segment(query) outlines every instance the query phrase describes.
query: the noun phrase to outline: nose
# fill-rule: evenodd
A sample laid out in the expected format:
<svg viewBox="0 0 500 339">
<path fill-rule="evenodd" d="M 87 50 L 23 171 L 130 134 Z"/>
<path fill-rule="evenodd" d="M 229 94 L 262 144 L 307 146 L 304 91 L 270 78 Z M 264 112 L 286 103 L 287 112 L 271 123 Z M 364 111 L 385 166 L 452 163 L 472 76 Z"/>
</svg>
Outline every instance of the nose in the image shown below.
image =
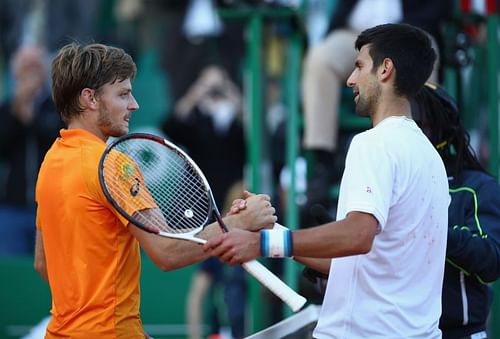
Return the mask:
<svg viewBox="0 0 500 339">
<path fill-rule="evenodd" d="M 128 109 L 131 111 L 135 111 L 139 109 L 139 105 L 134 96 L 132 95 L 131 94 L 131 98 Z"/>
<path fill-rule="evenodd" d="M 353 88 L 354 87 L 356 82 L 355 81 L 355 71 L 357 70 L 353 70 L 349 77 L 348 77 L 346 81 L 346 85 L 351 88 Z"/>
</svg>

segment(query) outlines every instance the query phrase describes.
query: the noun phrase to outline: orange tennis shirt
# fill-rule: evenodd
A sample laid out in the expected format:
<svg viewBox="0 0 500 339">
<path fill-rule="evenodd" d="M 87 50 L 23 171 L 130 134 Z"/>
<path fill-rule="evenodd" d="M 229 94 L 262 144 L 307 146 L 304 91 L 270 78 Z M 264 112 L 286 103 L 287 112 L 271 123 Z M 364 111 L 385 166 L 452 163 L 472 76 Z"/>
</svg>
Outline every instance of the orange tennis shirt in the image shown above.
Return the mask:
<svg viewBox="0 0 500 339">
<path fill-rule="evenodd" d="M 78 129 L 63 130 L 46 155 L 40 170 L 36 187 L 37 211 L 37 228 L 42 232 L 50 286 L 52 297 L 52 318 L 47 329 L 47 338 L 69 337 L 74 338 L 145 338 L 139 312 L 140 300 L 139 286 L 140 272 L 140 255 L 139 244 L 126 227 L 127 222 L 108 202 L 101 189 L 98 176 L 98 165 L 106 144 L 96 136 L 86 131 Z"/>
</svg>

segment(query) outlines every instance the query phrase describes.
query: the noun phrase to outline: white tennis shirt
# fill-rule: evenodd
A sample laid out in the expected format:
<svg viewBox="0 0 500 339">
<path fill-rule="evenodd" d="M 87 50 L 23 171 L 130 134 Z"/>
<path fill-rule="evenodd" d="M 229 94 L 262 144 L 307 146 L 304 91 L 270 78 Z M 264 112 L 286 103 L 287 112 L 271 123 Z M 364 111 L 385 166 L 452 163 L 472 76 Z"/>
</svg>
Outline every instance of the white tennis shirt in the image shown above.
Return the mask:
<svg viewBox="0 0 500 339">
<path fill-rule="evenodd" d="M 449 197 L 447 176 L 442 160 L 432 145 L 413 120 L 403 117 L 389 117 L 380 122 L 377 126 L 354 137 L 351 143 L 346 159 L 346 167 L 341 181 L 337 220 L 343 219 L 350 211 L 359 211 L 373 214 L 379 223 L 380 231 L 375 237 L 371 251 L 366 254 L 332 259 L 327 288 L 317 326 L 313 334 L 314 338 L 354 339 L 359 338 L 381 339 L 422 338 L 442 338 L 438 325 L 441 312 L 441 296 L 445 259 Z"/>
</svg>

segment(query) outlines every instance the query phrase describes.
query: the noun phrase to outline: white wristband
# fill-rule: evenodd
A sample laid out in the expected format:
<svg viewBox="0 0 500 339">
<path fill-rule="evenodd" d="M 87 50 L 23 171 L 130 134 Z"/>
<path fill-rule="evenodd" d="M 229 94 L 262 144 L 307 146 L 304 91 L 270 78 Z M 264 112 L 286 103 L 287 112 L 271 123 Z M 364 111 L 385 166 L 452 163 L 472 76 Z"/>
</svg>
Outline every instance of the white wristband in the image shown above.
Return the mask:
<svg viewBox="0 0 500 339">
<path fill-rule="evenodd" d="M 272 229 L 275 230 L 288 230 L 290 229 L 278 223 L 275 223 Z"/>
<path fill-rule="evenodd" d="M 291 257 L 293 254 L 293 243 L 292 232 L 287 229 L 273 229 L 271 230 L 264 230 L 260 231 L 261 238 L 260 239 L 260 246 L 261 256 L 276 258 Z"/>
</svg>

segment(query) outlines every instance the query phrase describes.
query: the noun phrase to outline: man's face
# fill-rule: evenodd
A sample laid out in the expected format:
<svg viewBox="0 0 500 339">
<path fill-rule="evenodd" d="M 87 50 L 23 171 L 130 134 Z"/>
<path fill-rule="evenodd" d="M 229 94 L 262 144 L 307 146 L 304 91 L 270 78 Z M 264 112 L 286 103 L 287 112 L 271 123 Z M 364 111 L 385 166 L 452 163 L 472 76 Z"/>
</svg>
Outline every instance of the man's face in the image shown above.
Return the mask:
<svg viewBox="0 0 500 339">
<path fill-rule="evenodd" d="M 132 112 L 138 109 L 139 107 L 137 102 L 132 94 L 132 88 L 130 79 L 127 79 L 120 82 L 118 81 L 112 84 L 107 84 L 102 87 L 96 97 L 98 105 L 98 126 L 103 134 L 106 136 L 118 137 L 127 134 L 129 130 L 129 122 Z"/>
<path fill-rule="evenodd" d="M 364 45 L 359 52 L 355 62 L 355 68 L 347 80 L 347 86 L 352 88 L 355 96 L 354 100 L 356 104 L 356 113 L 361 116 L 371 116 L 376 110 L 381 93 L 381 89 L 377 79 L 377 75 L 373 68 L 373 61 L 369 53 L 369 45 Z"/>
</svg>

